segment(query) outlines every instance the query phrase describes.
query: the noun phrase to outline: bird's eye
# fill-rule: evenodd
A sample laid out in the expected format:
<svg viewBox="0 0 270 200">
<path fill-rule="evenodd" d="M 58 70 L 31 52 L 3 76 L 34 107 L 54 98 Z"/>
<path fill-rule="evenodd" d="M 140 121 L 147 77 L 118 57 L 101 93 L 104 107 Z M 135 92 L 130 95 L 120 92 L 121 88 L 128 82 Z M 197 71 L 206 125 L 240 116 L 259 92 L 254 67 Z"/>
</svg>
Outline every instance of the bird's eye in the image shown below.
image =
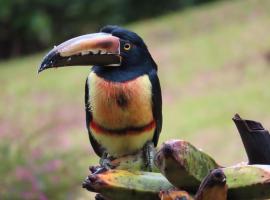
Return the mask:
<svg viewBox="0 0 270 200">
<path fill-rule="evenodd" d="M 129 43 L 125 43 L 124 45 L 124 49 L 128 51 L 129 50 L 131 49 L 131 45 Z"/>
</svg>

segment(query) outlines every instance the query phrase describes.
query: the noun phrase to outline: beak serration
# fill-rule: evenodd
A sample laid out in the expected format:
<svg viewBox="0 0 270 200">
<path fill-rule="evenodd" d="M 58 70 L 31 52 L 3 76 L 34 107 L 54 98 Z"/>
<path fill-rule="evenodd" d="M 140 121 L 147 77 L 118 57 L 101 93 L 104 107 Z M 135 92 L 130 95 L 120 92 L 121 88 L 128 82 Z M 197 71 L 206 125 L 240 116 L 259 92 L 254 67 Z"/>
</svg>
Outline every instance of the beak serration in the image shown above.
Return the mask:
<svg viewBox="0 0 270 200">
<path fill-rule="evenodd" d="M 38 69 L 38 73 L 39 73 L 49 68 L 69 66 L 87 66 L 91 65 L 112 66 L 118 66 L 121 64 L 120 47 L 120 39 L 107 33 L 95 33 L 93 34 L 89 34 L 73 38 L 54 47 L 44 58 L 41 64 Z"/>
</svg>

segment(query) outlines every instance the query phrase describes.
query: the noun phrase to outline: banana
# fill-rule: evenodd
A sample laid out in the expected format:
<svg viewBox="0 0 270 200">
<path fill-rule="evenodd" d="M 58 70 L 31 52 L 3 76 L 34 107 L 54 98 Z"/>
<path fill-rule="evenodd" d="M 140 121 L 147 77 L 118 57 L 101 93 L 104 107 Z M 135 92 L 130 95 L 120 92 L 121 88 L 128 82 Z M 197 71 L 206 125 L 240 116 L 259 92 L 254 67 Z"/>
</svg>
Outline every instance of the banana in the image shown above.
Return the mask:
<svg viewBox="0 0 270 200">
<path fill-rule="evenodd" d="M 212 171 L 211 172 L 211 173 L 204 178 L 201 184 L 195 197 L 195 200 L 226 200 L 227 198 L 227 193 L 228 187 L 226 184 L 226 177 L 224 173 L 221 169 L 216 169 Z"/>
<path fill-rule="evenodd" d="M 155 157 L 155 163 L 165 177 L 175 186 L 182 189 L 195 193 L 204 177 L 213 169 L 220 167 L 212 158 L 203 152 L 197 149 L 192 145 L 186 141 L 178 140 L 171 140 L 166 142 L 165 142 L 161 148 L 157 153 Z"/>
<path fill-rule="evenodd" d="M 180 190 L 176 189 L 173 189 L 165 191 L 160 191 L 159 196 L 161 200 L 193 200 L 193 199 L 187 192 Z"/>
<path fill-rule="evenodd" d="M 83 187 L 90 191 L 94 192 L 99 193 L 106 199 L 115 200 L 124 200 L 128 199 L 137 200 L 159 200 L 159 194 L 160 190 L 168 190 L 175 187 L 169 183 L 165 177 L 161 173 L 147 172 L 133 172 L 122 170 L 108 170 L 101 173 L 96 174 L 92 174 L 87 177 L 83 184 Z"/>
<path fill-rule="evenodd" d="M 236 166 L 224 168 L 221 170 L 223 171 L 227 178 L 227 182 L 229 190 L 228 191 L 228 199 L 269 199 L 270 197 L 270 165 L 244 165 L 242 166 Z"/>
</svg>

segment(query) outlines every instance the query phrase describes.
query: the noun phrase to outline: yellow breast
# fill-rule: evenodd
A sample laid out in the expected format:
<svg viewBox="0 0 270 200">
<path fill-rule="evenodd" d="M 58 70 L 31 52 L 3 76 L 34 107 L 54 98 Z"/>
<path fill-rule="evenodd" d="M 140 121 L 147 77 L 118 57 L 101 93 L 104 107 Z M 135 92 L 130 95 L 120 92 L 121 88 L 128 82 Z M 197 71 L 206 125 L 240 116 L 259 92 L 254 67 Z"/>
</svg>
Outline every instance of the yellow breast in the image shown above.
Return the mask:
<svg viewBox="0 0 270 200">
<path fill-rule="evenodd" d="M 90 124 L 91 133 L 98 143 L 105 149 L 106 149 L 106 152 L 115 157 L 117 157 L 125 155 L 129 155 L 143 148 L 144 144 L 148 141 L 152 141 L 154 133 L 156 127 L 155 122 L 151 122 L 151 123 L 141 130 L 133 131 L 116 132 L 103 130 L 96 127 L 92 124 Z"/>
<path fill-rule="evenodd" d="M 92 135 L 103 148 L 111 155 L 117 157 L 119 156 L 133 153 L 142 148 L 145 143 L 152 140 L 156 126 L 153 119 L 152 108 L 152 104 L 151 83 L 147 75 L 142 76 L 130 81 L 122 83 L 110 82 L 99 77 L 95 73 L 91 72 L 88 78 L 89 90 L 89 103 L 92 114 L 92 121 L 89 125 Z"/>
<path fill-rule="evenodd" d="M 147 75 L 142 76 L 130 81 L 122 83 L 111 82 L 97 76 L 95 73 L 91 72 L 88 78 L 89 84 L 90 85 L 89 92 L 90 96 L 89 101 L 90 108 L 92 112 L 93 120 L 96 123 L 108 129 L 122 129 L 128 127 L 139 127 L 144 126 L 148 124 L 153 120 L 152 109 L 152 104 L 151 83 Z"/>
</svg>

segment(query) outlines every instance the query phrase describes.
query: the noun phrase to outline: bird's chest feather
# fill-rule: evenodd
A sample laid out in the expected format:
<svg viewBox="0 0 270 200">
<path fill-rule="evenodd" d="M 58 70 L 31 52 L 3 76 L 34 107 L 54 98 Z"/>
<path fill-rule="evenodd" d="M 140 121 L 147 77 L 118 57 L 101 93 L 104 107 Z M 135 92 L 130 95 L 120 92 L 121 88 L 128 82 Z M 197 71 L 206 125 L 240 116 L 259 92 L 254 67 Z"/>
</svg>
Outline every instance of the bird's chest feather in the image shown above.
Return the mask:
<svg viewBox="0 0 270 200">
<path fill-rule="evenodd" d="M 146 125 L 153 121 L 152 109 L 152 102 L 151 83 L 147 75 L 141 76 L 133 80 L 121 83 L 115 82 L 111 82 L 97 76 L 95 73 L 91 72 L 88 78 L 90 99 L 89 97 L 90 108 L 92 112 L 93 120 L 96 123 L 108 129 L 123 129 L 129 127 L 141 127 Z"/>
</svg>

